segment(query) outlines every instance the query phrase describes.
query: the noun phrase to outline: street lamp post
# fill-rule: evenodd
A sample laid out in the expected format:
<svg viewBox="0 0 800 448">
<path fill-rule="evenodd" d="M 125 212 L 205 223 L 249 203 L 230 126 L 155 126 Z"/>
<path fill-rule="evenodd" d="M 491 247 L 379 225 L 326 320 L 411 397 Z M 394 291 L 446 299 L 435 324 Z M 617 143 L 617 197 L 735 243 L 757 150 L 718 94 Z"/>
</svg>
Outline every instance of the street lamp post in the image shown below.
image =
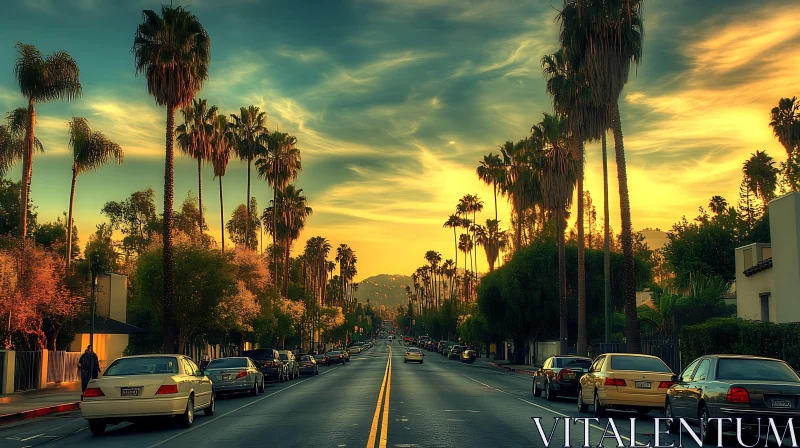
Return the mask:
<svg viewBox="0 0 800 448">
<path fill-rule="evenodd" d="M 94 349 L 94 345 L 93 343 L 94 339 L 95 327 L 96 305 L 96 296 L 95 294 L 97 282 L 97 278 L 99 266 L 99 255 L 93 255 L 91 263 L 91 316 L 90 339 L 89 343 Z"/>
</svg>

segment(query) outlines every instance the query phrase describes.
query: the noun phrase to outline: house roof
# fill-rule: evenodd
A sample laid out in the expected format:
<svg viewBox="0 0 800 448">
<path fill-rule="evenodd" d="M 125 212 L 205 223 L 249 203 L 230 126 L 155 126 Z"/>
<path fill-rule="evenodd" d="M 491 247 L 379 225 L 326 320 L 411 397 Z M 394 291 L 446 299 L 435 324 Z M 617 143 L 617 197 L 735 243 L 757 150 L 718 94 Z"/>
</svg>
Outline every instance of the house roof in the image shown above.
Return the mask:
<svg viewBox="0 0 800 448">
<path fill-rule="evenodd" d="M 745 276 L 749 277 L 755 274 L 772 268 L 773 266 L 772 258 L 768 258 L 747 269 L 743 272 Z"/>
<path fill-rule="evenodd" d="M 109 318 L 97 316 L 95 319 L 95 323 L 94 334 L 127 334 L 146 333 L 147 331 L 138 327 Z M 91 323 L 77 333 L 91 333 Z"/>
</svg>

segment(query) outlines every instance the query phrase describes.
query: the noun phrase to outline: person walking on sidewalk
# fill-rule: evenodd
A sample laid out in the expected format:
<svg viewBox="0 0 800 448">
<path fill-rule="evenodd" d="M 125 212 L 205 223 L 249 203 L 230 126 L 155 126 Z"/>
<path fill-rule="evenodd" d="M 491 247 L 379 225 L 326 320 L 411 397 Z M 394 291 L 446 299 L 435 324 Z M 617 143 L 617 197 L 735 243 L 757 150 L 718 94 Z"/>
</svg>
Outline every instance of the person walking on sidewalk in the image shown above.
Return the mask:
<svg viewBox="0 0 800 448">
<path fill-rule="evenodd" d="M 89 379 L 97 379 L 100 371 L 98 356 L 93 351 L 92 346 L 88 345 L 85 352 L 79 359 L 78 366 L 80 370 L 82 389 L 81 400 L 83 400 L 83 395 L 88 386 Z"/>
</svg>

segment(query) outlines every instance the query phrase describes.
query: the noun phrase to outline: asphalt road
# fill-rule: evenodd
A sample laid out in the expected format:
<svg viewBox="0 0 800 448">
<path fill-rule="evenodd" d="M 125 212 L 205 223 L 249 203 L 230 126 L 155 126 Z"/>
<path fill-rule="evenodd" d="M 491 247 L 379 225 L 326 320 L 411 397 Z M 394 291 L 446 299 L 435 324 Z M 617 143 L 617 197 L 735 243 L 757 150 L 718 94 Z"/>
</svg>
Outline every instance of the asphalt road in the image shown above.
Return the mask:
<svg viewBox="0 0 800 448">
<path fill-rule="evenodd" d="M 555 417 L 592 417 L 578 412 L 574 398 L 552 402 L 531 396 L 531 377 L 498 369 L 480 360 L 471 365 L 449 360 L 438 354 L 426 352 L 423 364 L 403 363 L 405 348 L 401 342 L 378 341 L 377 345 L 366 352 L 352 356 L 352 361 L 344 366 L 321 367 L 320 375 L 267 386 L 267 392 L 256 397 L 231 397 L 218 399 L 216 414 L 210 418 L 198 413 L 192 428 L 184 429 L 169 421 L 147 424 L 110 426 L 104 436 L 92 436 L 79 412 L 36 419 L 0 428 L 0 446 L 10 448 L 39 446 L 48 447 L 119 447 L 198 446 L 361 447 L 441 447 L 546 446 L 533 419 L 541 418 L 544 435 L 549 438 Z M 638 444 L 655 446 L 653 415 L 642 417 L 634 413 L 610 413 L 621 437 L 622 446 L 632 446 L 629 418 L 638 417 L 634 438 Z M 584 423 L 577 423 L 570 426 L 569 444 L 565 443 L 564 424 L 560 423 L 552 435 L 549 447 L 584 446 Z M 598 446 L 608 421 L 604 420 L 589 424 L 590 446 Z M 676 436 L 666 436 L 659 441 L 661 446 L 680 445 Z M 698 445 L 685 435 L 682 446 L 693 447 Z M 603 446 L 618 446 L 614 438 L 608 438 Z"/>
</svg>

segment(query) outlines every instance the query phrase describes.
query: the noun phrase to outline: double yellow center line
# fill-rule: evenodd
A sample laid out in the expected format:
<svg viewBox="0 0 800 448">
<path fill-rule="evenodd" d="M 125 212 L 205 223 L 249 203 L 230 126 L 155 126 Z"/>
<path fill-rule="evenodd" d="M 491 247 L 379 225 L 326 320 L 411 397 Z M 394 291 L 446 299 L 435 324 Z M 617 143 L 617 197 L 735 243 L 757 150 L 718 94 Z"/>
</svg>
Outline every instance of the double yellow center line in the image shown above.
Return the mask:
<svg viewBox="0 0 800 448">
<path fill-rule="evenodd" d="M 389 346 L 389 354 L 381 387 L 373 419 L 369 438 L 367 448 L 375 448 L 379 425 L 381 429 L 380 438 L 380 448 L 385 448 L 387 444 L 389 406 L 391 382 L 392 348 L 393 347 Z M 383 408 L 383 418 L 381 423 L 381 411 Z"/>
</svg>

